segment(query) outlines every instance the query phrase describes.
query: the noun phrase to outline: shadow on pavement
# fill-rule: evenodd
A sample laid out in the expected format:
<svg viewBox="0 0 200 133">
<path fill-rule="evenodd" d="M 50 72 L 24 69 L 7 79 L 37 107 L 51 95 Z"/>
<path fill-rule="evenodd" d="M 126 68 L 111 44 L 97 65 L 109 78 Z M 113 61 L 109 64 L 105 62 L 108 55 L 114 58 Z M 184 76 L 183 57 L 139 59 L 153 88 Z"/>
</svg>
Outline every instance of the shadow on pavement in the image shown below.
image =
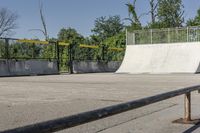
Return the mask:
<svg viewBox="0 0 200 133">
<path fill-rule="evenodd" d="M 200 128 L 200 122 L 196 124 L 190 128 L 183 132 L 184 133 L 191 133 L 197 129 Z"/>
</svg>

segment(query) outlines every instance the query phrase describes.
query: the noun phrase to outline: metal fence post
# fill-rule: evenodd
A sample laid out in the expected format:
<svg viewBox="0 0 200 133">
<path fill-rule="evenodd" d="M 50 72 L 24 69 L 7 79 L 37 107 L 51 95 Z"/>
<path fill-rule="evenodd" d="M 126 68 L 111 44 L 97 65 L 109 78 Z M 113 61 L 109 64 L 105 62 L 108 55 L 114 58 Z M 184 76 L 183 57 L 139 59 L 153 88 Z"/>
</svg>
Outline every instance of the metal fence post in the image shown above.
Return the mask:
<svg viewBox="0 0 200 133">
<path fill-rule="evenodd" d="M 104 62 L 105 58 L 105 45 L 103 45 L 102 48 L 102 59 Z"/>
<path fill-rule="evenodd" d="M 185 98 L 184 103 L 185 101 L 184 105 L 185 103 L 184 107 L 185 109 L 184 120 L 187 121 L 191 121 L 191 93 L 190 92 L 185 94 Z"/>
<path fill-rule="evenodd" d="M 68 70 L 70 74 L 71 72 L 71 62 L 72 64 L 71 59 L 72 61 L 71 52 L 71 43 L 68 48 L 68 63 L 69 61 L 68 66 L 69 67 Z"/>
<path fill-rule="evenodd" d="M 128 45 L 128 32 L 126 28 L 126 45 Z"/>
<path fill-rule="evenodd" d="M 35 59 L 35 43 L 33 43 L 32 46 L 32 57 L 30 58 Z"/>
<path fill-rule="evenodd" d="M 5 58 L 8 59 L 10 58 L 9 51 L 9 39 L 7 37 L 5 40 Z"/>
<path fill-rule="evenodd" d="M 73 64 L 74 56 L 73 58 L 74 54 L 73 49 L 74 46 L 73 45 L 75 44 L 71 43 L 68 48 L 68 52 L 69 56 L 68 55 L 69 59 L 69 73 L 72 74 L 73 74 Z"/>
<path fill-rule="evenodd" d="M 151 44 L 153 44 L 153 30 L 152 29 L 150 30 L 151 34 Z"/>
<path fill-rule="evenodd" d="M 187 42 L 189 42 L 189 27 L 187 27 Z"/>
<path fill-rule="evenodd" d="M 57 62 L 58 71 L 60 71 L 60 60 L 59 47 L 59 42 L 57 40 L 55 43 L 55 54 Z"/>
<path fill-rule="evenodd" d="M 170 36 L 170 28 L 168 28 L 168 43 L 172 42 L 169 40 L 171 39 Z"/>
<path fill-rule="evenodd" d="M 133 33 L 133 44 L 135 45 L 136 44 L 136 40 L 135 33 Z"/>
</svg>

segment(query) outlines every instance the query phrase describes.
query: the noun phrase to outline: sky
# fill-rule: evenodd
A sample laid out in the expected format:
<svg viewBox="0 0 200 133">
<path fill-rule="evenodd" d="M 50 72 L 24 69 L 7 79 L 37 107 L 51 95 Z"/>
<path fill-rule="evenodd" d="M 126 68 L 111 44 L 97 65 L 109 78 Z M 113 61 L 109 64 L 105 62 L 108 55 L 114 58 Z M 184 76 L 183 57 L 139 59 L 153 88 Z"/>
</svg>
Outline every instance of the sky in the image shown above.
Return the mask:
<svg viewBox="0 0 200 133">
<path fill-rule="evenodd" d="M 66 28 L 70 27 L 74 28 L 81 34 L 86 37 L 92 34 L 91 30 L 94 26 L 94 22 L 96 18 L 103 16 L 107 16 L 120 15 L 121 19 L 128 17 L 128 13 L 127 8 L 125 4 L 134 0 L 43 0 L 43 9 L 47 26 L 48 33 L 50 37 L 57 37 L 58 32 L 62 28 Z M 0 8 L 6 8 L 12 11 L 17 13 L 19 17 L 17 21 L 18 28 L 14 30 L 15 34 L 11 37 L 19 38 L 36 39 L 44 39 L 43 35 L 37 31 L 30 31 L 30 29 L 35 29 L 42 28 L 39 12 L 39 0 L 0 0 Z M 196 11 L 200 8 L 200 0 L 183 0 L 185 11 L 184 15 L 186 19 L 192 18 L 196 15 Z M 149 11 L 149 7 L 148 0 L 137 0 L 137 9 L 138 15 L 145 13 Z M 150 17 L 145 16 L 141 18 L 142 25 L 144 25 L 150 21 Z M 128 22 L 123 22 L 126 23 Z"/>
</svg>

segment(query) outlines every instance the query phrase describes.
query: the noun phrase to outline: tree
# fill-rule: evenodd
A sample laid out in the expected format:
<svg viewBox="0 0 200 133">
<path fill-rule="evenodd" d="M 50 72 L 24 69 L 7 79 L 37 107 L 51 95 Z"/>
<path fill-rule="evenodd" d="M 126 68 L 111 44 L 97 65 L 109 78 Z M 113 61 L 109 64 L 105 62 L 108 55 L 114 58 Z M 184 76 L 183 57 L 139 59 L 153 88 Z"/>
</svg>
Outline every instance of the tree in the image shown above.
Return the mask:
<svg viewBox="0 0 200 133">
<path fill-rule="evenodd" d="M 17 28 L 16 19 L 17 21 L 18 16 L 17 14 L 12 12 L 5 8 L 1 8 L 3 9 L 0 9 L 0 37 L 6 36 L 11 34 L 9 33 L 12 33 L 12 30 Z"/>
<path fill-rule="evenodd" d="M 84 37 L 80 34 L 74 29 L 69 27 L 70 28 L 65 29 L 67 28 L 63 28 L 59 31 L 58 36 L 58 40 L 61 41 L 72 43 L 74 42 L 75 43 L 82 43 L 84 41 Z"/>
<path fill-rule="evenodd" d="M 126 34 L 124 30 L 123 32 L 121 32 L 118 34 L 114 36 L 108 38 L 104 41 L 106 45 L 110 47 L 125 48 L 126 42 Z"/>
<path fill-rule="evenodd" d="M 100 41 L 102 41 L 117 34 L 123 30 L 123 26 L 124 27 L 122 22 L 121 21 L 120 16 L 109 16 L 108 18 L 106 17 L 101 17 L 96 19 L 95 21 L 95 25 L 93 29 L 92 30 L 92 31 L 95 35 L 99 37 Z"/>
<path fill-rule="evenodd" d="M 48 34 L 46 24 L 43 12 L 43 4 L 40 0 L 40 16 L 43 27 L 43 31 L 42 29 L 44 35 L 46 39 L 47 41 L 49 37 Z"/>
<path fill-rule="evenodd" d="M 147 26 L 143 27 L 146 29 L 156 29 L 163 28 L 163 26 L 162 22 L 159 22 L 158 19 L 158 8 L 159 4 L 158 1 L 160 0 L 149 0 L 150 9 L 149 13 L 151 18 L 151 22 L 149 22 Z"/>
<path fill-rule="evenodd" d="M 128 8 L 129 18 L 125 18 L 125 20 L 129 20 L 131 23 L 131 25 L 137 25 L 141 26 L 141 23 L 137 14 L 136 9 L 136 0 L 134 0 L 132 4 L 131 3 L 127 3 L 126 5 Z"/>
<path fill-rule="evenodd" d="M 187 26 L 199 26 L 200 24 L 200 9 L 198 9 L 197 14 L 194 19 L 189 19 L 187 22 Z"/>
<path fill-rule="evenodd" d="M 184 12 L 183 7 L 184 9 L 184 7 L 182 3 L 182 0 L 159 0 L 158 3 L 158 20 L 161 24 L 162 23 L 163 28 L 177 27 L 181 27 L 184 21 L 184 16 L 183 18 Z"/>
<path fill-rule="evenodd" d="M 151 22 L 153 25 L 156 21 L 157 13 L 158 2 L 155 0 L 149 0 L 150 6 Z"/>
<path fill-rule="evenodd" d="M 89 44 L 98 45 L 100 44 L 101 40 L 99 36 L 95 35 L 91 35 L 89 38 Z"/>
<path fill-rule="evenodd" d="M 70 43 L 70 46 L 69 46 L 71 50 L 72 60 L 76 58 L 80 58 L 78 57 L 76 56 L 83 56 L 79 54 L 80 52 L 79 48 L 79 44 L 83 43 L 84 41 L 84 37 L 75 30 L 76 29 L 70 28 L 63 28 L 59 31 L 58 36 L 58 40 L 61 41 L 65 42 Z M 60 47 L 60 52 L 61 56 L 59 57 L 63 58 L 62 62 L 65 62 L 69 59 L 67 59 L 68 57 L 66 47 Z"/>
<path fill-rule="evenodd" d="M 44 34 L 45 40 L 49 40 L 49 35 L 48 35 L 46 23 L 43 11 L 43 4 L 41 0 L 39 2 L 39 6 L 40 18 L 42 23 L 43 29 L 32 29 L 29 31 L 38 31 L 42 32 L 43 36 Z"/>
</svg>

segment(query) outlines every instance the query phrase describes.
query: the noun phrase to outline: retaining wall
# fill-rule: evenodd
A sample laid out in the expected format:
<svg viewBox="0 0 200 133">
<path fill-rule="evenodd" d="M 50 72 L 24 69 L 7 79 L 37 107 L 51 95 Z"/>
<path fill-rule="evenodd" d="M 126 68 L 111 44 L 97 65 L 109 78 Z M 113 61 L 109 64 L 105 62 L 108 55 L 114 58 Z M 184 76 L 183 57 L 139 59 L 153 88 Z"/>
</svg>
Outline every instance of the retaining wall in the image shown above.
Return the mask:
<svg viewBox="0 0 200 133">
<path fill-rule="evenodd" d="M 15 76 L 32 75 L 43 75 L 54 74 L 58 74 L 58 69 L 57 62 L 55 61 L 37 60 L 0 60 L 0 76 Z"/>
<path fill-rule="evenodd" d="M 73 72 L 76 73 L 94 73 L 109 72 L 114 72 L 120 67 L 121 63 L 121 61 L 111 61 L 107 62 L 99 61 L 100 62 L 94 61 L 73 61 Z"/>
</svg>

